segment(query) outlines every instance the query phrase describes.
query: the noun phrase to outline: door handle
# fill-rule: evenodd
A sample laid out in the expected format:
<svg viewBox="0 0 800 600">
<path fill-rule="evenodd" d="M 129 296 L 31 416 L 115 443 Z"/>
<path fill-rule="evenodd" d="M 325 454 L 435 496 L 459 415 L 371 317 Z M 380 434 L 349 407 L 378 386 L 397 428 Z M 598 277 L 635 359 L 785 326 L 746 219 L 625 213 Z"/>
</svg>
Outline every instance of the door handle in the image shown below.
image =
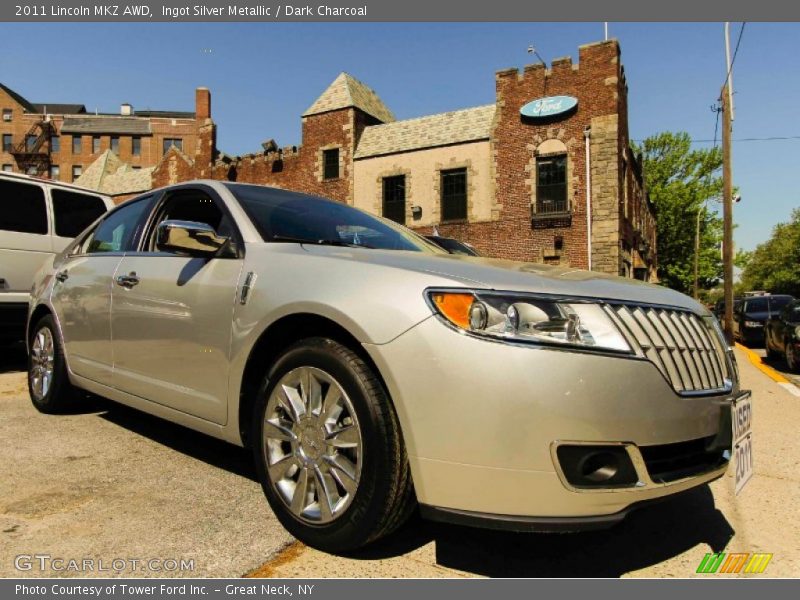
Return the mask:
<svg viewBox="0 0 800 600">
<path fill-rule="evenodd" d="M 116 277 L 116 283 L 120 286 L 129 289 L 137 285 L 140 281 L 139 277 L 137 276 L 135 272 L 132 272 L 127 275 L 120 275 Z"/>
<path fill-rule="evenodd" d="M 66 269 L 56 273 L 55 278 L 57 281 L 62 282 L 66 281 L 69 277 L 69 273 Z"/>
</svg>

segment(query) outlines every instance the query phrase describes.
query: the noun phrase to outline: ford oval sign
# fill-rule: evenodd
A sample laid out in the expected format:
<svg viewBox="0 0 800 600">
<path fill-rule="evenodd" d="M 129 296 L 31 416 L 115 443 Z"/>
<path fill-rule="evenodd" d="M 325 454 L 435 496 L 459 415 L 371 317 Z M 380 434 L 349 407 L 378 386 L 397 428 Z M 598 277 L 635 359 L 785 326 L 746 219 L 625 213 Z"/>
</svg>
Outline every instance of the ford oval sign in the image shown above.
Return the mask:
<svg viewBox="0 0 800 600">
<path fill-rule="evenodd" d="M 552 96 L 538 99 L 530 102 L 521 107 L 520 112 L 522 116 L 530 118 L 543 118 L 552 117 L 563 114 L 570 111 L 576 107 L 578 103 L 577 98 L 570 96 Z"/>
</svg>

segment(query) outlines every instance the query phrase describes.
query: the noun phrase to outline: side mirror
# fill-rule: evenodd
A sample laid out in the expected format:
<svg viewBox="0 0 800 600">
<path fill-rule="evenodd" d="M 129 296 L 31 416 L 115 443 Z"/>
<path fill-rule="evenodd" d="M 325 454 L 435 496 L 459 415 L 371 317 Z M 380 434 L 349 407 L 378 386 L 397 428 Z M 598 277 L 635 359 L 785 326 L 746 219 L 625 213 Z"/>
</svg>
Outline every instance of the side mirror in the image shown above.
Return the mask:
<svg viewBox="0 0 800 600">
<path fill-rule="evenodd" d="M 156 247 L 157 251 L 174 252 L 180 252 L 195 256 L 213 257 L 228 243 L 230 238 L 218 235 L 212 226 L 198 222 L 175 220 L 165 220 L 158 225 L 156 233 Z"/>
</svg>

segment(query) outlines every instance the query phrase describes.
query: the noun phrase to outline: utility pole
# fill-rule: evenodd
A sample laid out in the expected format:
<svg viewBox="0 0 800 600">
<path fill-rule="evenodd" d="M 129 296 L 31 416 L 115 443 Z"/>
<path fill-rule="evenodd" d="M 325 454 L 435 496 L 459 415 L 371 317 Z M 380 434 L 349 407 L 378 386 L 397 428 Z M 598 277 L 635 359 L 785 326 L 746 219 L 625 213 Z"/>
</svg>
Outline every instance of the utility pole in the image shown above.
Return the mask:
<svg viewBox="0 0 800 600">
<path fill-rule="evenodd" d="M 701 214 L 705 205 L 703 203 L 698 209 L 696 219 L 695 243 L 694 246 L 694 274 L 693 297 L 698 300 L 699 297 L 699 263 L 701 220 Z"/>
<path fill-rule="evenodd" d="M 728 343 L 733 343 L 733 242 L 732 163 L 731 140 L 733 113 L 733 100 L 730 49 L 729 23 L 725 22 L 726 59 L 727 66 L 725 83 L 721 91 L 722 119 L 723 183 L 723 257 L 724 279 L 724 296 L 725 306 L 723 327 Z"/>
</svg>

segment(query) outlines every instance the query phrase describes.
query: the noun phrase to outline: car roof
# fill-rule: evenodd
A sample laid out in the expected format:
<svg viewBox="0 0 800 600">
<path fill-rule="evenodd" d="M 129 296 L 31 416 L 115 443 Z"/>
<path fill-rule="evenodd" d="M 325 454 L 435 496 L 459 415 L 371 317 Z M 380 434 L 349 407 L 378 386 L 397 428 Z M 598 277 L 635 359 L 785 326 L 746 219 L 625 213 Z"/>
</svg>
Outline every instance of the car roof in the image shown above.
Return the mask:
<svg viewBox="0 0 800 600">
<path fill-rule="evenodd" d="M 110 196 L 93 189 L 80 186 L 71 183 L 56 181 L 42 177 L 37 177 L 19 173 L 9 172 L 0 172 L 0 177 L 4 178 L 15 179 L 23 181 L 46 184 L 55 187 L 63 188 L 102 197 L 111 200 Z"/>
</svg>

